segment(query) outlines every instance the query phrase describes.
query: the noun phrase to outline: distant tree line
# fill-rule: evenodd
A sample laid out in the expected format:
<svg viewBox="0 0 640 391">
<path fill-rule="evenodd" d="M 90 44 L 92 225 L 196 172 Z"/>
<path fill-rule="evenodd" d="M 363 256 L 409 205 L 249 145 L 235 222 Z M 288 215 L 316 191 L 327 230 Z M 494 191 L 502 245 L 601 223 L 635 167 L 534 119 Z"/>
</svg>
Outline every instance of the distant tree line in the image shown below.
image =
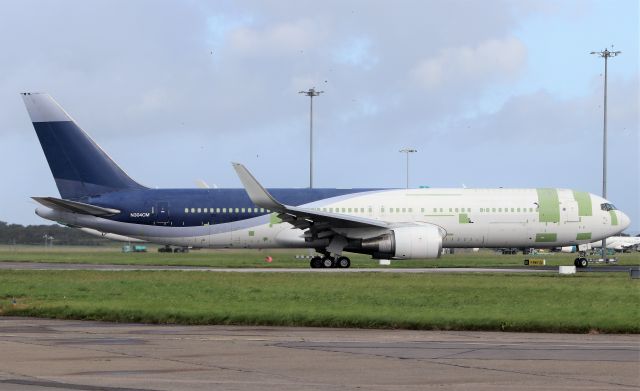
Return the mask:
<svg viewBox="0 0 640 391">
<path fill-rule="evenodd" d="M 113 242 L 107 239 L 101 238 L 87 234 L 77 229 L 61 226 L 56 224 L 48 225 L 31 225 L 25 226 L 17 224 L 10 224 L 0 220 L 0 244 L 44 245 L 45 245 L 45 237 L 48 237 L 49 244 L 58 245 L 86 245 L 88 246 L 105 245 Z"/>
</svg>

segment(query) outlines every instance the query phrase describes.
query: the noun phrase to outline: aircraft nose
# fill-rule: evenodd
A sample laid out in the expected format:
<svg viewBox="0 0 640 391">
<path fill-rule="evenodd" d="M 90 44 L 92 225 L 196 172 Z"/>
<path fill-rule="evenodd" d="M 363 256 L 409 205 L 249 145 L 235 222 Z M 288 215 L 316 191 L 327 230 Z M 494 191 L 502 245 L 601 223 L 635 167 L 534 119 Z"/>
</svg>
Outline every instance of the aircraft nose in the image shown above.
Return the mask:
<svg viewBox="0 0 640 391">
<path fill-rule="evenodd" d="M 629 217 L 624 213 L 620 211 L 618 211 L 620 216 L 619 217 L 619 223 L 621 227 L 623 227 L 622 231 L 623 230 L 629 227 L 629 226 L 631 222 Z"/>
</svg>

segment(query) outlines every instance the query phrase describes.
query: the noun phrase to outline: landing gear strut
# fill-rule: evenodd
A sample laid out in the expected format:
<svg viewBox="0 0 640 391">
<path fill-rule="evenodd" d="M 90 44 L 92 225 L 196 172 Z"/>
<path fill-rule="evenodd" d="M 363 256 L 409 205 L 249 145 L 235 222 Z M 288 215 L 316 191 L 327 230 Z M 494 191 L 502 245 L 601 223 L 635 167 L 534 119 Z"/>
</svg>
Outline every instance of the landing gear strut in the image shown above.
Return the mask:
<svg viewBox="0 0 640 391">
<path fill-rule="evenodd" d="M 350 268 L 350 259 L 346 257 L 342 256 L 336 258 L 329 255 L 322 256 L 324 257 L 317 256 L 313 257 L 310 261 L 310 268 Z"/>
</svg>

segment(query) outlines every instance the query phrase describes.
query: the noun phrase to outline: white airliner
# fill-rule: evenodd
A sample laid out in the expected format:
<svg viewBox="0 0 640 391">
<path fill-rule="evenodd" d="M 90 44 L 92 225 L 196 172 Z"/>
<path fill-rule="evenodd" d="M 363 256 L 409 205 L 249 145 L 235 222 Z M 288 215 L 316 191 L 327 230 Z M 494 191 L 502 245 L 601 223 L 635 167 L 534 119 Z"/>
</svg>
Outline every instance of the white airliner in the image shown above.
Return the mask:
<svg viewBox="0 0 640 391">
<path fill-rule="evenodd" d="M 528 247 L 545 248 L 580 245 L 617 234 L 630 225 L 629 218 L 605 199 L 586 192 L 556 188 L 511 189 L 264 189 L 242 164 L 233 163 L 244 189 L 149 189 L 130 178 L 71 118 L 48 94 L 24 93 L 23 98 L 62 198 L 33 197 L 45 207 L 36 209 L 38 216 L 74 227 L 86 228 L 114 238 L 131 238 L 160 244 L 209 248 L 312 248 L 322 255 L 311 259 L 311 267 L 349 267 L 351 261 L 342 253 L 349 252 L 367 254 L 380 259 L 426 259 L 439 257 L 443 247 Z M 146 154 L 141 158 L 149 158 L 152 165 L 154 158 Z"/>
<path fill-rule="evenodd" d="M 616 251 L 624 251 L 636 247 L 637 249 L 640 245 L 640 237 L 614 236 L 606 239 L 606 249 L 612 249 Z M 591 248 L 602 248 L 602 241 L 590 243 Z"/>
</svg>

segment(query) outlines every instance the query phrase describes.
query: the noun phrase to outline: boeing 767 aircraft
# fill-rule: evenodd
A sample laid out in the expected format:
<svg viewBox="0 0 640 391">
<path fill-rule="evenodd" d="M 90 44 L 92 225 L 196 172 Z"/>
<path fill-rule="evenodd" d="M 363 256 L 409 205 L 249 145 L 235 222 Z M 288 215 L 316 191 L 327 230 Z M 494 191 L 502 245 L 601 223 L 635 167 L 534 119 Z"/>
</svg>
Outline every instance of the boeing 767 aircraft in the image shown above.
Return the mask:
<svg viewBox="0 0 640 391">
<path fill-rule="evenodd" d="M 242 164 L 232 164 L 245 189 L 150 189 L 131 179 L 71 118 L 48 94 L 23 92 L 23 98 L 54 178 L 61 197 L 32 197 L 43 206 L 35 210 L 43 218 L 117 239 L 133 239 L 168 245 L 208 248 L 311 248 L 322 254 L 311 259 L 311 267 L 350 267 L 350 261 L 343 252 L 368 254 L 375 258 L 426 259 L 439 257 L 443 247 L 561 247 L 593 242 L 620 233 L 630 224 L 629 218 L 605 199 L 582 191 L 548 188 L 524 189 L 265 189 Z"/>
</svg>

